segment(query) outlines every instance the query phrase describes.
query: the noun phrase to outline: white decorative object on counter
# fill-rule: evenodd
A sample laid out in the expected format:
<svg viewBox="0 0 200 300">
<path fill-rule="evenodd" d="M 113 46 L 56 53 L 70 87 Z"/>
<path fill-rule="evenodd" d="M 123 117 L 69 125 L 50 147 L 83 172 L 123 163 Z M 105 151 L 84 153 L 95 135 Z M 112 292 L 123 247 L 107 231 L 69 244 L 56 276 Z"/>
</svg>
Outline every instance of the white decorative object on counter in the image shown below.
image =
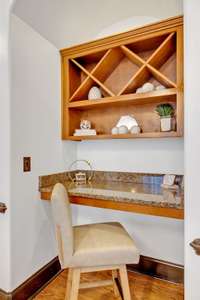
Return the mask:
<svg viewBox="0 0 200 300">
<path fill-rule="evenodd" d="M 79 172 L 75 174 L 75 178 L 76 184 L 86 184 L 87 181 L 86 174 L 87 173 Z"/>
<path fill-rule="evenodd" d="M 119 130 L 118 127 L 113 127 L 111 133 L 114 135 L 119 134 Z"/>
<path fill-rule="evenodd" d="M 163 184 L 166 185 L 173 185 L 175 181 L 176 176 L 172 174 L 166 174 L 165 176 L 164 174 L 163 180 Z"/>
<path fill-rule="evenodd" d="M 137 121 L 133 117 L 129 115 L 124 115 L 126 116 L 121 116 L 121 117 L 116 126 L 116 127 L 120 128 L 119 127 L 123 125 L 127 127 L 128 129 L 129 130 L 130 130 L 132 126 L 138 126 L 138 125 Z"/>
<path fill-rule="evenodd" d="M 133 134 L 138 134 L 142 131 L 141 130 L 139 126 L 132 126 L 130 130 L 130 133 Z"/>
<path fill-rule="evenodd" d="M 128 132 L 129 131 L 127 126 L 123 125 L 122 125 L 117 129 L 119 130 L 119 134 L 127 134 Z"/>
<path fill-rule="evenodd" d="M 86 179 L 89 183 L 92 179 L 93 175 L 93 169 L 91 163 L 87 160 L 76 160 L 72 162 L 69 167 L 68 176 L 73 183 L 80 183 L 80 179 L 86 178 Z M 80 171 L 77 173 L 76 174 L 77 164 L 80 163 L 80 162 L 86 164 L 89 168 L 89 174 L 88 172 L 85 168 L 83 169 L 87 172 L 80 172 Z M 73 167 L 75 167 L 75 171 L 73 168 Z M 77 180 L 78 178 L 78 182 Z"/>
<path fill-rule="evenodd" d="M 167 88 L 163 85 L 158 85 L 156 88 L 156 90 L 163 90 Z"/>
<path fill-rule="evenodd" d="M 80 124 L 80 128 L 83 129 L 91 129 L 91 122 L 88 120 L 81 120 Z"/>
<path fill-rule="evenodd" d="M 98 88 L 99 87 L 93 86 L 90 90 L 88 94 L 88 98 L 89 100 L 93 100 L 102 98 L 102 94 L 100 89 Z"/>
<path fill-rule="evenodd" d="M 161 130 L 162 131 L 164 132 L 171 131 L 172 127 L 172 119 L 169 115 L 168 117 L 162 117 L 160 118 Z"/>
<path fill-rule="evenodd" d="M 176 175 L 166 174 L 165 176 L 164 174 L 163 181 L 163 182 L 161 186 L 164 188 L 169 189 L 177 189 L 180 187 L 176 184 L 175 183 Z"/>
</svg>

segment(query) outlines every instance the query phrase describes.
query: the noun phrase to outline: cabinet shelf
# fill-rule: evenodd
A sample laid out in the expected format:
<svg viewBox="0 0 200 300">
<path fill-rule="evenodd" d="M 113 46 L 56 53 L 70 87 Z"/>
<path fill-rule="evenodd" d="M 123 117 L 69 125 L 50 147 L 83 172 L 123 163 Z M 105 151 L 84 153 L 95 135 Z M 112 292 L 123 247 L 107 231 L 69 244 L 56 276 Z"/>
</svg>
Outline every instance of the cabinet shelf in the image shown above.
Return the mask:
<svg viewBox="0 0 200 300">
<path fill-rule="evenodd" d="M 105 139 L 159 137 L 171 137 L 183 135 L 183 17 L 176 17 L 171 19 L 166 20 L 147 26 L 127 32 L 69 48 L 61 51 L 62 61 L 62 138 L 72 140 L 95 139 Z M 156 106 L 162 103 L 169 103 L 173 106 L 175 114 L 175 122 L 174 127 L 176 132 L 165 133 L 159 132 L 160 128 L 160 121 L 158 116 L 155 112 Z M 111 130 L 117 123 L 120 117 L 126 115 L 132 115 L 136 120 L 141 128 L 143 133 L 134 136 L 130 134 L 124 135 L 114 136 L 110 134 Z M 98 134 L 97 136 L 77 137 L 73 136 L 74 131 L 80 127 L 80 121 L 84 119 L 89 120 Z M 88 100 L 88 93 L 93 86 L 99 87 L 103 98 L 92 100 Z M 145 82 L 153 83 L 155 90 L 145 93 L 136 93 L 137 89 L 142 87 Z M 157 89 L 158 85 L 163 85 L 164 88 Z"/>
<path fill-rule="evenodd" d="M 79 109 L 83 110 L 86 109 L 91 109 L 97 107 L 103 107 L 115 105 L 121 106 L 126 105 L 131 103 L 136 105 L 154 103 L 159 103 L 168 101 L 172 102 L 176 100 L 177 89 L 175 88 L 170 88 L 172 89 L 167 89 L 145 93 L 130 94 L 111 97 L 107 97 L 99 99 L 91 100 L 84 100 L 71 102 L 68 104 L 68 108 Z"/>
<path fill-rule="evenodd" d="M 68 139 L 73 141 L 92 140 L 112 139 L 129 139 L 148 138 L 163 138 L 176 137 L 180 137 L 181 135 L 181 134 L 175 131 L 170 131 L 172 132 L 149 132 L 137 134 L 119 134 L 115 135 L 107 134 L 102 134 L 91 136 L 68 136 Z"/>
</svg>

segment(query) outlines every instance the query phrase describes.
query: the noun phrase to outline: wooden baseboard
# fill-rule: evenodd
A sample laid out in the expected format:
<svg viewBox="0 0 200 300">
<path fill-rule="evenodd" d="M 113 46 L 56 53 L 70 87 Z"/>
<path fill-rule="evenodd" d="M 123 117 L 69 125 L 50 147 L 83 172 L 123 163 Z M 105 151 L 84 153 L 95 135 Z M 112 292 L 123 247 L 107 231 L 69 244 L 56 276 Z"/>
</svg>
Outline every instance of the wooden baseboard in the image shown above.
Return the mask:
<svg viewBox="0 0 200 300">
<path fill-rule="evenodd" d="M 29 297 L 33 296 L 36 292 L 46 285 L 53 277 L 59 273 L 61 269 L 58 257 L 56 257 L 45 266 L 38 271 L 12 292 L 11 293 L 7 293 L 1 290 L 0 291 L 0 300 L 25 300 L 29 299 Z"/>
<path fill-rule="evenodd" d="M 176 264 L 157 259 L 144 256 L 142 256 L 141 255 L 139 264 L 135 265 L 128 265 L 128 270 L 131 271 L 137 272 L 155 277 L 160 279 L 169 281 L 175 283 L 184 283 L 184 267 L 181 265 Z"/>
<path fill-rule="evenodd" d="M 12 292 L 11 293 L 7 293 L 1 290 L 0 291 L 0 300 L 26 300 L 47 284 L 47 283 L 61 271 L 59 261 L 57 256 L 50 262 L 27 280 L 21 285 Z M 144 256 L 140 256 L 140 263 L 137 265 L 128 265 L 128 270 L 131 271 L 149 275 L 158 278 L 176 283 L 183 283 L 184 274 L 184 270 L 183 266 L 178 265 L 174 264 L 164 261 Z"/>
</svg>

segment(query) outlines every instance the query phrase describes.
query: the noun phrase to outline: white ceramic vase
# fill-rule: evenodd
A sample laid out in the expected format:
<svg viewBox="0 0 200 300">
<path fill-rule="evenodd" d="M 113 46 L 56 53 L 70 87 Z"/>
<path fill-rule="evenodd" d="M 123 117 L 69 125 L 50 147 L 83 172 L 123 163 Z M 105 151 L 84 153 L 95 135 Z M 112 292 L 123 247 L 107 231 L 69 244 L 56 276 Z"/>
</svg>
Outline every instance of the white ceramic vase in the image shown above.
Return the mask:
<svg viewBox="0 0 200 300">
<path fill-rule="evenodd" d="M 161 125 L 161 131 L 164 132 L 171 131 L 172 129 L 172 118 L 169 116 L 165 117 L 161 117 L 160 119 Z"/>
<path fill-rule="evenodd" d="M 102 98 L 102 95 L 101 91 L 98 87 L 94 86 L 90 89 L 90 90 L 88 94 L 88 98 L 89 100 L 93 100 L 97 99 Z"/>
</svg>

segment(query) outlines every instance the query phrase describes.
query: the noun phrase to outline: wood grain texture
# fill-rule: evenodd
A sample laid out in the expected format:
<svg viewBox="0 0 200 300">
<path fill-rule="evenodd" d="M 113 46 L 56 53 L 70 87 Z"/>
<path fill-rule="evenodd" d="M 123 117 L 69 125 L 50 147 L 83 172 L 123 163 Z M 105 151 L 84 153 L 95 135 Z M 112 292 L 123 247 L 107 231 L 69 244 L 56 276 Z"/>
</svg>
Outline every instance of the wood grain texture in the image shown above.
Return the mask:
<svg viewBox="0 0 200 300">
<path fill-rule="evenodd" d="M 122 288 L 123 298 L 125 300 L 131 300 L 131 296 L 130 291 L 129 282 L 127 272 L 126 265 L 125 267 L 124 265 L 120 267 L 119 271 L 119 275 Z"/>
<path fill-rule="evenodd" d="M 136 134 L 120 134 L 114 135 L 108 134 L 104 134 L 92 136 L 68 136 L 67 139 L 70 140 L 74 141 L 91 140 L 96 140 L 115 139 L 126 139 L 145 138 L 170 138 L 182 137 L 182 134 L 178 131 L 173 131 L 171 132 L 151 132 Z"/>
<path fill-rule="evenodd" d="M 177 265 L 169 262 L 163 261 L 153 258 L 142 256 L 141 255 L 139 264 L 135 265 L 129 265 L 127 266 L 130 271 L 129 275 L 129 281 L 134 271 L 141 274 L 149 275 L 155 278 L 166 280 L 169 282 L 178 283 L 181 288 L 183 287 L 184 271 L 183 266 Z M 16 300 L 16 299 L 25 300 L 34 293 L 39 291 L 42 287 L 45 287 L 49 280 L 51 280 L 57 276 L 60 271 L 60 265 L 58 261 L 58 257 L 53 260 L 23 284 L 11 293 L 7 293 L 1 290 L 0 291 L 0 300 L 7 300 L 11 299 Z M 116 295 L 120 295 L 121 288 L 118 282 L 118 274 L 116 269 L 112 273 L 112 279 L 116 281 L 113 287 Z M 67 287 L 68 295 L 69 296 L 71 284 L 72 277 L 68 275 Z M 106 280 L 109 278 L 101 278 L 101 276 L 97 276 L 96 280 Z M 94 281 L 96 277 L 92 277 L 89 279 L 89 283 L 92 282 L 92 278 Z M 86 269 L 84 270 L 88 272 L 92 269 Z M 43 274 L 41 278 L 41 270 Z M 88 280 L 88 273 L 87 275 L 87 282 Z M 84 279 L 85 275 L 81 278 Z M 132 283 L 130 280 L 130 286 Z M 93 273 L 90 275 L 93 276 Z M 66 281 L 64 284 L 66 285 Z M 106 270 L 106 268 L 103 269 Z"/>
<path fill-rule="evenodd" d="M 172 89 L 167 89 L 158 91 L 154 91 L 146 93 L 130 94 L 118 96 L 110 97 L 104 97 L 104 98 L 93 101 L 94 100 L 84 100 L 71 102 L 68 107 L 70 108 L 82 110 L 86 110 L 92 108 L 90 109 L 97 107 L 101 108 L 102 107 L 107 107 L 111 106 L 115 103 L 115 106 L 124 106 L 128 104 L 140 105 L 141 104 L 159 103 L 169 101 L 176 101 L 176 97 L 177 91 L 175 88 L 170 88 Z"/>
<path fill-rule="evenodd" d="M 141 275 L 136 273 L 128 273 L 131 295 L 132 299 L 143 300 L 184 300 L 183 284 L 174 284 L 167 282 L 162 281 L 145 275 Z M 64 299 L 65 295 L 65 288 L 67 277 L 67 271 L 64 271 L 56 278 L 45 288 L 37 295 L 32 299 L 39 300 L 45 300 L 49 299 L 54 300 L 59 300 Z M 90 289 L 84 289 L 80 291 L 78 300 L 115 300 L 121 300 L 121 298 L 114 295 L 112 286 L 105 287 Z M 100 273 L 95 273 L 85 274 L 81 276 L 81 281 L 107 280 L 111 276 L 110 272 L 104 272 Z"/>
<path fill-rule="evenodd" d="M 149 104 L 158 104 L 158 100 L 170 102 L 174 102 L 175 113 L 177 122 L 177 137 L 183 136 L 183 93 L 182 88 L 183 84 L 182 67 L 178 67 L 179 64 L 183 64 L 182 50 L 177 49 L 181 47 L 181 33 L 183 22 L 183 17 L 176 17 L 136 29 L 129 32 L 113 36 L 66 49 L 61 51 L 62 61 L 62 85 L 63 91 L 62 114 L 63 122 L 62 120 L 63 139 L 67 139 L 76 141 L 86 139 L 101 139 L 120 138 L 116 136 L 112 137 L 110 134 L 112 128 L 119 119 L 121 115 L 125 115 L 129 110 L 134 114 L 134 105 L 140 106 L 140 114 L 134 115 L 141 125 L 144 135 L 137 135 L 131 137 L 156 138 L 165 136 L 156 134 L 160 129 L 159 123 L 155 116 L 154 107 L 148 106 L 149 112 L 146 113 L 148 95 L 139 103 L 139 99 L 135 93 L 137 88 L 142 86 L 145 82 L 149 81 L 156 86 L 162 84 L 167 88 L 176 90 L 176 94 L 166 97 L 153 97 L 150 95 Z M 81 119 L 87 119 L 91 121 L 93 127 L 98 133 L 98 137 L 73 137 L 73 133 L 79 126 Z M 98 86 L 101 90 L 104 99 L 98 101 L 97 105 L 93 104 L 92 101 L 87 101 L 89 89 L 93 86 Z M 131 94 L 134 101 L 127 101 L 126 94 Z M 70 112 L 73 107 L 77 110 L 75 114 Z M 85 112 L 78 111 L 78 105 Z M 119 103 L 127 108 L 119 108 Z M 151 121 L 146 117 L 151 115 Z M 123 136 L 123 138 L 132 138 L 129 136 Z M 110 111 L 106 111 L 109 105 Z M 85 102 L 81 105 L 81 101 Z M 109 121 L 107 117 L 109 114 Z"/>
<path fill-rule="evenodd" d="M 108 209 L 109 209 L 132 212 L 142 214 L 150 215 L 159 216 L 178 219 L 184 219 L 184 211 L 183 209 L 179 209 L 166 207 L 158 207 L 154 206 L 137 204 L 133 203 L 114 201 L 109 200 L 93 199 L 81 197 L 71 196 L 70 199 L 71 203 L 81 205 L 90 206 Z"/>
<path fill-rule="evenodd" d="M 184 209 L 180 209 L 165 207 L 161 207 L 146 205 L 124 202 L 108 200 L 98 199 L 89 198 L 73 196 L 70 196 L 70 202 L 77 205 L 82 205 L 94 207 L 124 211 L 142 214 L 150 215 L 159 216 L 178 219 L 184 219 Z M 50 201 L 51 197 L 51 193 L 49 192 L 41 192 L 41 199 L 44 200 Z"/>
</svg>

